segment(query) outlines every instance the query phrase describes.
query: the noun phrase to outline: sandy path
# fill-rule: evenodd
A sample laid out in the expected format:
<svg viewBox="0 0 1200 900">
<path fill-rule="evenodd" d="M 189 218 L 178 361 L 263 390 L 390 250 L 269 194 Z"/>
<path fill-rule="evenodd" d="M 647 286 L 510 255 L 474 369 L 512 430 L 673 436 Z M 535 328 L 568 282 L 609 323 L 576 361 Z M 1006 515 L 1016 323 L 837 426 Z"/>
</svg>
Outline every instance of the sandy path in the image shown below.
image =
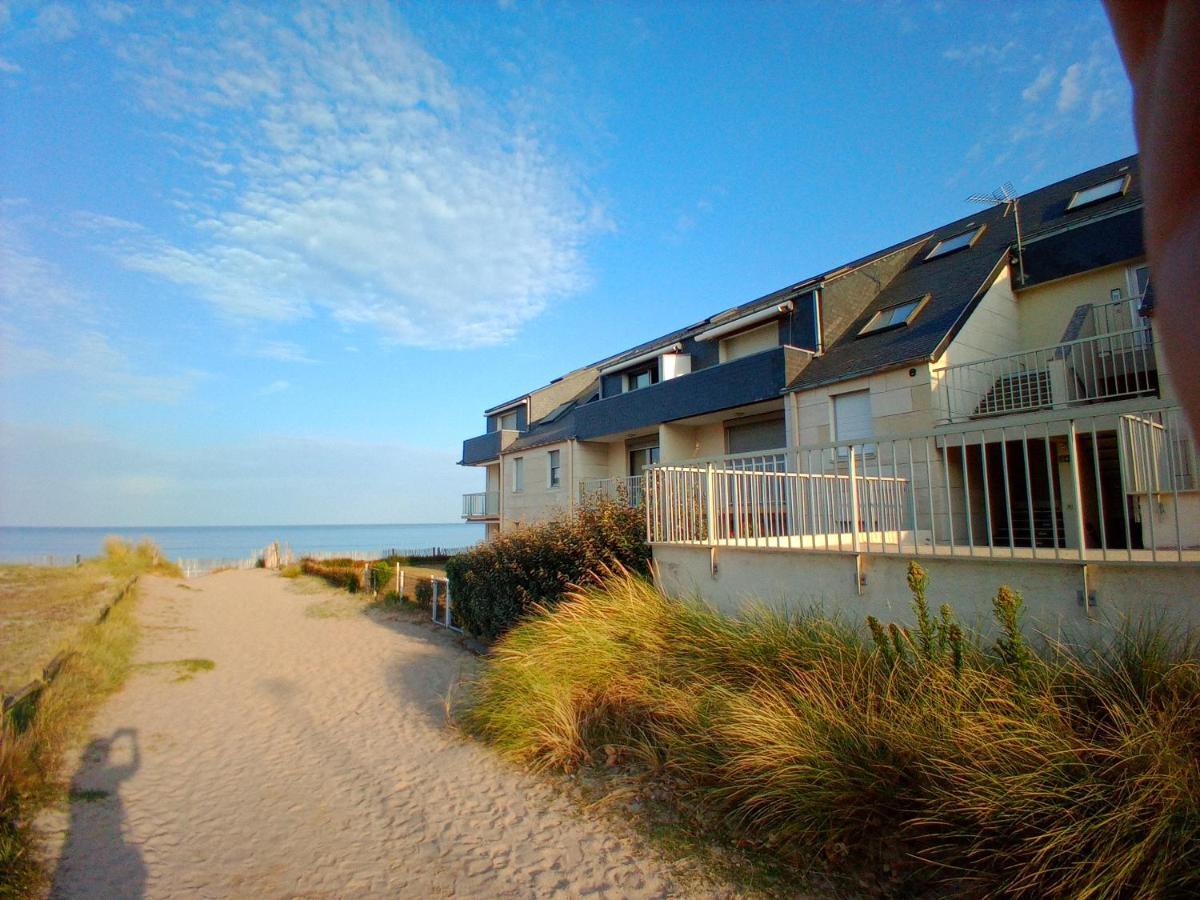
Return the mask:
<svg viewBox="0 0 1200 900">
<path fill-rule="evenodd" d="M 668 870 L 599 823 L 586 821 L 545 787 L 446 729 L 442 703 L 448 686 L 473 659 L 434 628 L 362 616 L 313 618 L 304 609 L 336 594 L 297 594 L 297 585 L 265 571 L 220 573 L 188 582 L 145 579 L 139 613 L 145 628 L 138 661 L 143 664 L 190 658 L 211 659 L 216 667 L 181 682 L 175 666 L 143 666 L 96 717 L 93 742 L 82 755 L 70 811 L 48 820 L 56 896 L 516 896 L 659 896 L 675 893 Z"/>
</svg>

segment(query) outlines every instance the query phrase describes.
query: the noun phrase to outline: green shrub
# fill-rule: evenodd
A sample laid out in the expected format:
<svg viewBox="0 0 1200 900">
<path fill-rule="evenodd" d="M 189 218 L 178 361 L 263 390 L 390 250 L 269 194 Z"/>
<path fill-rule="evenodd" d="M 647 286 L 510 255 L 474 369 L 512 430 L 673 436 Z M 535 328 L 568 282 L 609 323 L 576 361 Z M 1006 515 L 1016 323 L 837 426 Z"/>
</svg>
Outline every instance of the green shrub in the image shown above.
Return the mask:
<svg viewBox="0 0 1200 900">
<path fill-rule="evenodd" d="M 431 609 L 432 605 L 432 580 L 428 578 L 423 578 L 416 581 L 414 589 L 414 599 L 418 606 L 425 609 Z"/>
<path fill-rule="evenodd" d="M 1001 639 L 990 646 L 963 632 L 948 607 L 930 616 L 925 573 L 915 566 L 910 575 L 916 630 L 871 621 L 866 642 L 855 630 L 813 612 L 788 615 L 759 609 L 735 620 L 697 603 L 670 600 L 644 579 L 619 571 L 570 593 L 556 608 L 529 616 L 497 643 L 463 710 L 464 724 L 511 759 L 542 770 L 626 764 L 675 799 L 677 817 L 686 826 L 799 869 L 833 860 L 836 869 L 879 873 L 887 862 L 904 873 L 904 884 L 881 885 L 880 893 L 914 893 L 944 879 L 952 892 L 998 896 L 1180 897 L 1200 895 L 1200 665 L 1191 646 L 1149 625 L 1120 630 L 1105 644 L 1081 651 L 1054 644 L 1039 655 L 1019 636 L 1020 598 L 1001 589 L 994 608 Z"/>
<path fill-rule="evenodd" d="M 538 607 L 552 607 L 562 599 L 571 584 L 581 584 L 594 572 L 611 563 L 636 573 L 648 573 L 651 551 L 645 539 L 644 513 L 617 500 L 598 498 L 573 514 L 562 516 L 551 521 L 501 534 L 482 545 L 450 559 L 446 566 L 456 617 L 467 630 L 489 641 L 507 632 L 523 616 Z"/>
</svg>

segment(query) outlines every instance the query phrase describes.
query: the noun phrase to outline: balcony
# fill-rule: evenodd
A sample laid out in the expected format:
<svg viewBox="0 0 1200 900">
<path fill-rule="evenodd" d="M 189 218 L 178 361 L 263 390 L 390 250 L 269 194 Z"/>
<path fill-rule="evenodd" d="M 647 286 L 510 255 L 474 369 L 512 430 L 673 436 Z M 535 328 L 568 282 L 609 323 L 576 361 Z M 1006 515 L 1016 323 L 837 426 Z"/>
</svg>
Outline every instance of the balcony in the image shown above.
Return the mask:
<svg viewBox="0 0 1200 900">
<path fill-rule="evenodd" d="M 623 500 L 631 507 L 641 506 L 644 501 L 644 477 L 639 475 L 613 478 L 583 480 L 580 484 L 580 502 L 585 503 L 591 498 L 600 497 L 617 500 Z"/>
<path fill-rule="evenodd" d="M 953 423 L 1051 408 L 1062 408 L 1148 396 L 1158 395 L 1158 369 L 1154 337 L 1148 323 L 1128 327 L 1128 319 L 1113 303 L 1093 308 L 1087 324 L 1102 332 L 1055 345 L 949 366 L 942 372 L 939 402 L 942 423 Z M 1122 330 L 1109 331 L 1113 325 L 1126 325 Z M 1128 308 L 1130 301 L 1120 301 L 1120 306 Z"/>
<path fill-rule="evenodd" d="M 1149 400 L 1133 413 L 1073 410 L 1035 425 L 1005 428 L 989 423 L 857 443 L 849 441 L 795 448 L 771 454 L 743 454 L 652 466 L 646 472 L 644 489 L 649 539 L 654 544 L 946 557 L 1079 562 L 1200 563 L 1200 454 L 1180 410 Z"/>
<path fill-rule="evenodd" d="M 700 370 L 646 387 L 585 404 L 576 410 L 576 420 L 579 440 L 586 440 L 652 426 L 665 422 L 779 398 L 781 391 L 803 368 L 812 357 L 808 352 L 789 346 L 777 348 Z"/>
<path fill-rule="evenodd" d="M 463 441 L 463 450 L 460 465 L 480 465 L 497 461 L 501 451 L 507 448 L 522 433 L 518 431 L 505 429 L 486 433 Z"/>
<path fill-rule="evenodd" d="M 488 492 L 472 493 L 463 495 L 463 506 L 462 517 L 470 521 L 493 520 L 499 518 L 499 491 L 490 491 Z"/>
</svg>

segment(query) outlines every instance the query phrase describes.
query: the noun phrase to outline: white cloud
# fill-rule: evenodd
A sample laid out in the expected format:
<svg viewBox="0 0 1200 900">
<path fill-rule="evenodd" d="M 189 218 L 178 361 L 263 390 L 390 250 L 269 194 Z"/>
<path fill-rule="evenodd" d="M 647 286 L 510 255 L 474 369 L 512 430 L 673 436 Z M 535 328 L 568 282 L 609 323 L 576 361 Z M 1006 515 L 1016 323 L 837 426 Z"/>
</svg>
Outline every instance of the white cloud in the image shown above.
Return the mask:
<svg viewBox="0 0 1200 900">
<path fill-rule="evenodd" d="M 1036 102 L 1052 84 L 1057 71 L 1054 66 L 1049 65 L 1042 68 L 1037 76 L 1022 92 L 1022 98 L 1028 102 Z"/>
<path fill-rule="evenodd" d="M 1009 41 L 1003 44 L 978 43 L 949 48 L 942 52 L 943 58 L 952 61 L 971 63 L 983 63 L 994 64 L 1004 59 L 1010 53 L 1018 47 L 1015 41 Z"/>
<path fill-rule="evenodd" d="M 0 73 L 11 74 L 19 74 L 22 70 L 21 66 L 13 62 L 2 57 L 0 57 Z"/>
<path fill-rule="evenodd" d="M 109 23 L 118 24 L 133 13 L 133 7 L 127 4 L 118 2 L 107 2 L 98 4 L 94 8 L 95 14 L 101 19 Z"/>
<path fill-rule="evenodd" d="M 1083 84 L 1084 68 L 1081 63 L 1073 63 L 1066 70 L 1059 84 L 1059 91 L 1056 106 L 1059 113 L 1065 113 L 1071 111 L 1080 101 L 1083 95 Z"/>
<path fill-rule="evenodd" d="M 290 388 L 290 383 L 285 380 L 277 380 L 264 387 L 258 392 L 260 396 L 267 396 L 283 392 Z"/>
<path fill-rule="evenodd" d="M 243 351 L 246 355 L 283 362 L 311 364 L 315 362 L 300 345 L 289 341 L 248 341 Z"/>
<path fill-rule="evenodd" d="M 233 7 L 193 30 L 137 38 L 124 51 L 144 106 L 171 119 L 207 187 L 220 198 L 216 213 L 199 215 L 186 241 L 123 233 L 113 243 L 126 265 L 184 285 L 229 315 L 282 321 L 325 312 L 341 322 L 369 327 L 400 343 L 422 346 L 472 346 L 498 343 L 510 338 L 553 298 L 571 294 L 585 282 L 582 243 L 605 223 L 573 169 L 545 148 L 532 127 L 512 125 L 479 97 L 459 88 L 441 62 L 425 52 L 386 5 L 339 9 L 310 5 L 286 16 Z"/>
<path fill-rule="evenodd" d="M 61 3 L 51 3 L 41 9 L 35 18 L 34 25 L 39 36 L 48 41 L 55 42 L 62 42 L 72 39 L 79 32 L 79 21 L 73 10 Z"/>
</svg>

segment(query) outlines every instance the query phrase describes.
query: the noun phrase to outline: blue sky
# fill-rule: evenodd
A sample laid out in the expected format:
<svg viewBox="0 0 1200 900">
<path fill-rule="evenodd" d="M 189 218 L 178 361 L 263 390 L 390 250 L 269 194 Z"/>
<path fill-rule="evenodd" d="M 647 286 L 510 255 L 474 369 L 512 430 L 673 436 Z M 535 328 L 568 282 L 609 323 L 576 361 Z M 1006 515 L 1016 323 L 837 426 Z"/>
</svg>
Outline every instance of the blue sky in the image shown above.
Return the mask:
<svg viewBox="0 0 1200 900">
<path fill-rule="evenodd" d="M 462 439 L 483 431 L 482 410 L 578 366 L 969 213 L 964 197 L 1010 180 L 1022 192 L 1134 151 L 1127 84 L 1100 3 L 606 4 L 129 4 L 0 2 L 0 524 L 42 525 L 266 524 L 455 521 L 461 493 L 481 489 L 482 471 L 455 467 Z"/>
</svg>

